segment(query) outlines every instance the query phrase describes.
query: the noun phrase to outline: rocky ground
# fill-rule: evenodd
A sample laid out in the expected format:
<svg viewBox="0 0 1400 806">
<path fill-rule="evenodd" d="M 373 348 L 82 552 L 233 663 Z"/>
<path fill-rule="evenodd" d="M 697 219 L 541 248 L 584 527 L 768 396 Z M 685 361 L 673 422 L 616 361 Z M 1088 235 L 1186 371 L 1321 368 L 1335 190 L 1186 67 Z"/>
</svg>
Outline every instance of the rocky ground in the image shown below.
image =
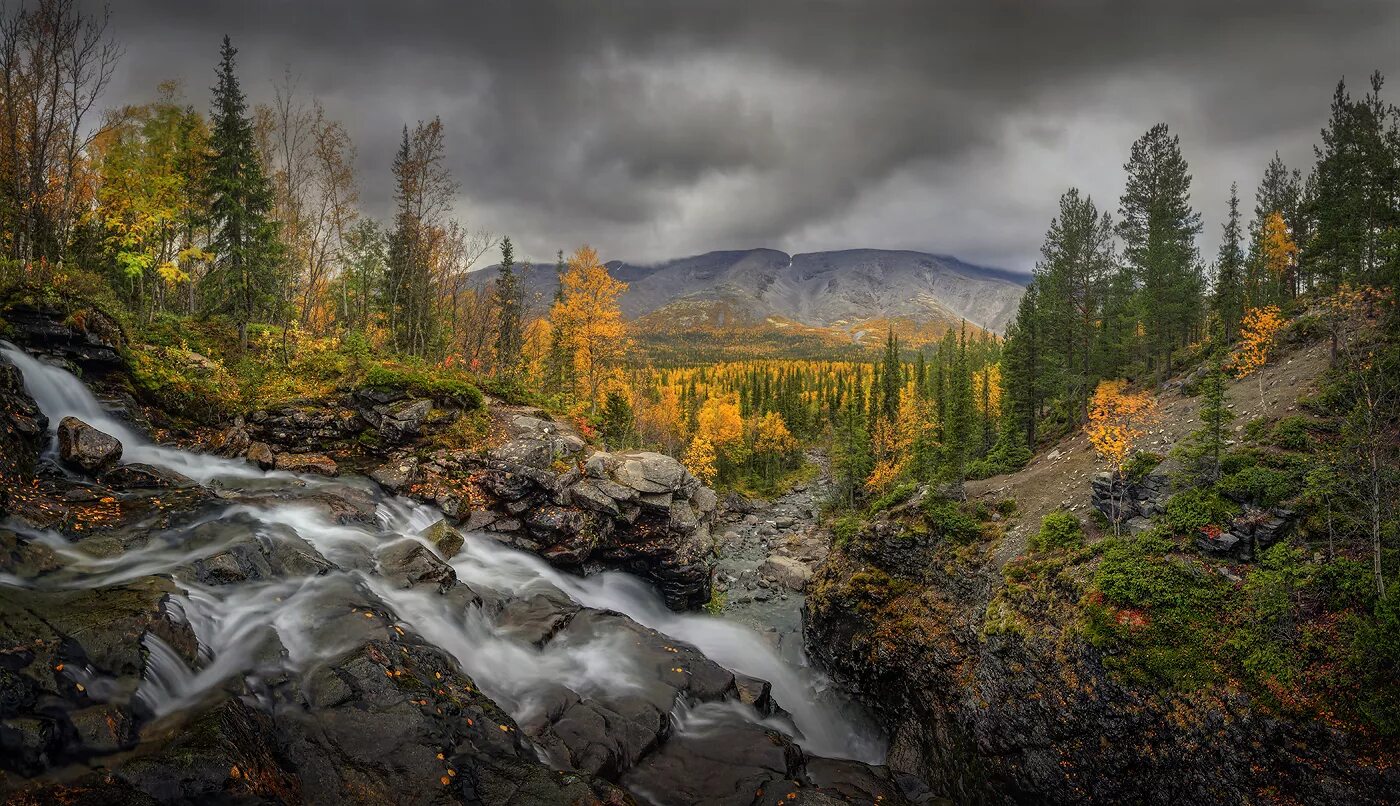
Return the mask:
<svg viewBox="0 0 1400 806">
<path fill-rule="evenodd" d="M 812 481 L 800 484 L 772 501 L 749 501 L 737 496 L 727 496 L 716 534 L 715 612 L 760 630 L 794 663 L 802 657 L 802 610 L 805 590 L 815 568 L 825 559 L 832 539 L 829 531 L 820 525 L 820 506 L 829 496 L 831 484 L 824 455 L 815 452 L 807 457 L 821 469 Z"/>
</svg>

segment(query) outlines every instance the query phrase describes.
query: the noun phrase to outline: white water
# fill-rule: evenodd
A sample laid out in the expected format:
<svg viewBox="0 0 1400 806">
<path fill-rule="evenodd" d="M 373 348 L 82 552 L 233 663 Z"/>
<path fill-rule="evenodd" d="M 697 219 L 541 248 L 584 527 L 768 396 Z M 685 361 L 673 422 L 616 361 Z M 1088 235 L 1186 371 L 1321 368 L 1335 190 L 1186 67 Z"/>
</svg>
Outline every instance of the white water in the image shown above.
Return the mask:
<svg viewBox="0 0 1400 806">
<path fill-rule="evenodd" d="M 200 640 L 201 667 L 190 670 L 175 651 L 155 636 L 146 636 L 147 670 L 139 695 L 159 716 L 184 709 L 231 677 L 310 672 L 318 662 L 355 647 L 355 632 L 335 628 L 347 619 L 390 613 L 403 625 L 454 656 L 484 691 L 522 722 L 532 715 L 545 688 L 562 685 L 588 698 L 657 686 L 629 651 L 635 636 L 624 630 L 605 631 L 580 639 L 566 632 L 537 648 L 493 621 L 487 610 L 433 590 L 397 588 L 376 573 L 376 553 L 400 539 L 420 540 L 418 532 L 442 517 L 436 510 L 404 499 L 378 495 L 377 525 L 338 524 L 311 501 L 241 502 L 172 529 L 150 533 L 145 543 L 110 557 L 89 556 L 58 534 L 9 524 L 14 529 L 55 549 L 68 565 L 47 586 L 92 588 L 155 574 L 170 574 L 250 538 L 261 542 L 300 539 L 339 567 L 323 575 L 206 587 L 176 576 L 185 593 L 174 604 Z M 451 563 L 460 580 L 483 595 L 511 600 L 542 594 L 568 598 L 585 607 L 616 612 L 696 649 L 730 670 L 771 682 L 775 701 L 792 715 L 794 738 L 812 753 L 879 763 L 884 759 L 883 739 L 832 692 L 819 672 L 787 663 L 756 631 L 712 616 L 671 612 L 649 586 L 633 576 L 612 572 L 581 578 L 558 572 L 535 556 L 506 547 L 483 534 L 469 534 L 466 546 Z M 246 464 L 155 445 L 104 409 L 82 382 L 68 372 L 34 359 L 7 344 L 0 351 L 23 372 L 26 388 L 55 428 L 62 416 L 74 416 L 122 440 L 124 462 L 142 462 L 169 469 L 224 490 L 301 494 L 306 490 L 365 485 L 260 471 Z M 722 719 L 760 720 L 754 709 L 721 703 L 694 707 L 675 702 L 677 731 L 698 731 Z M 30 582 L 0 574 L 0 585 L 31 587 Z M 784 719 L 764 723 L 781 730 Z"/>
</svg>

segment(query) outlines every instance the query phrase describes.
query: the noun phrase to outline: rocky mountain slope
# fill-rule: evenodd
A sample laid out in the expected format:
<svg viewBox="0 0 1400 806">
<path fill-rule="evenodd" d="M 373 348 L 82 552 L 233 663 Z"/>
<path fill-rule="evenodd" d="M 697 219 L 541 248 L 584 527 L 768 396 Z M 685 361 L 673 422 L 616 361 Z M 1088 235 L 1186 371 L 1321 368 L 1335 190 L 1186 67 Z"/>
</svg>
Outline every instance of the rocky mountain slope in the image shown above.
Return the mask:
<svg viewBox="0 0 1400 806">
<path fill-rule="evenodd" d="M 1362 684 L 1348 671 L 1353 645 L 1334 630 L 1365 597 L 1369 579 L 1345 576 L 1360 563 L 1282 541 L 1308 514 L 1258 500 L 1258 491 L 1232 490 L 1222 529 L 1175 527 L 1176 520 L 1198 517 L 1187 496 L 1180 507 L 1168 501 L 1175 484 L 1166 460 L 1133 483 L 1121 539 L 1092 510 L 1115 511 L 1093 484 L 1095 465 L 1081 435 L 1067 439 L 1018 473 L 968 484 L 966 502 L 953 490 L 922 489 L 915 498 L 880 515 L 828 556 L 807 587 L 805 644 L 826 670 L 874 708 L 891 734 L 890 767 L 926 780 L 936 793 L 966 803 L 1262 803 L 1389 804 L 1400 787 L 1393 744 L 1348 705 L 1363 696 L 1387 697 L 1385 673 Z M 1228 401 L 1237 414 L 1231 457 L 1255 476 L 1282 480 L 1302 455 L 1246 436 L 1307 422 L 1297 401 L 1314 387 L 1327 365 L 1325 343 L 1305 342 L 1273 359 L 1258 386 L 1253 378 L 1229 384 Z M 1158 393 L 1161 415 L 1147 446 L 1164 453 L 1194 427 L 1199 400 L 1184 395 L 1178 381 Z M 1083 534 L 1051 545 L 1041 533 L 1042 516 L 1058 510 L 1081 513 Z M 1220 535 L 1234 533 L 1240 543 L 1217 546 Z M 1292 688 L 1274 682 L 1291 673 Z"/>
<path fill-rule="evenodd" d="M 624 315 L 654 329 L 683 330 L 715 328 L 790 327 L 822 328 L 857 337 L 866 322 L 898 319 L 945 328 L 964 320 L 977 327 L 1001 333 L 1012 318 L 1028 277 L 1007 271 L 968 264 L 952 257 L 911 251 L 859 249 L 789 255 L 771 248 L 712 252 L 647 266 L 614 261 L 607 265 L 615 277 L 630 284 L 621 302 Z M 525 284 L 546 300 L 555 292 L 555 267 L 541 264 L 528 271 Z M 483 280 L 494 276 L 495 267 L 483 269 Z"/>
</svg>

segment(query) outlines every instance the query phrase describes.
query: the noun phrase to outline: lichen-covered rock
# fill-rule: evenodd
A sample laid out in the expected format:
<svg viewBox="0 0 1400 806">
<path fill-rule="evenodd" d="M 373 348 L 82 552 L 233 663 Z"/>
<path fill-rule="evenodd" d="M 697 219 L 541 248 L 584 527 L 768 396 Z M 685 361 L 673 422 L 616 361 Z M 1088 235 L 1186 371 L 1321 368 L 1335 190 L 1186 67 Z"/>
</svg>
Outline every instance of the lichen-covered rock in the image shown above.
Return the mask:
<svg viewBox="0 0 1400 806">
<path fill-rule="evenodd" d="M 318 453 L 306 453 L 300 454 L 284 453 L 276 455 L 275 462 L 275 469 L 296 473 L 309 473 L 331 477 L 337 476 L 339 472 L 336 462 L 324 454 Z"/>
<path fill-rule="evenodd" d="M 122 455 L 122 446 L 119 440 L 89 425 L 76 417 L 69 416 L 60 421 L 57 431 L 60 458 L 65 464 L 88 473 L 96 473 L 115 465 Z"/>
<path fill-rule="evenodd" d="M 461 533 L 450 525 L 444 520 L 440 520 L 423 529 L 420 535 L 434 545 L 445 558 L 450 559 L 457 555 L 463 547 L 465 542 Z"/>
</svg>

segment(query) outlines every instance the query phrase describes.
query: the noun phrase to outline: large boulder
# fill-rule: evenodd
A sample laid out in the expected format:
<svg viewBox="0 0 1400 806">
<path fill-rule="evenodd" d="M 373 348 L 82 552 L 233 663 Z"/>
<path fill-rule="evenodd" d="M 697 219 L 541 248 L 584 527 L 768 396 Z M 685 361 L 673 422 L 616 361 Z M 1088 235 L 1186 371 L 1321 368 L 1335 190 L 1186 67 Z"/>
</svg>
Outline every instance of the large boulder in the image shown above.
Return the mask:
<svg viewBox="0 0 1400 806">
<path fill-rule="evenodd" d="M 109 469 L 121 459 L 123 449 L 119 440 L 89 425 L 76 417 L 68 416 L 61 420 L 57 430 L 60 460 L 65 464 L 88 473 L 94 473 Z"/>
</svg>

